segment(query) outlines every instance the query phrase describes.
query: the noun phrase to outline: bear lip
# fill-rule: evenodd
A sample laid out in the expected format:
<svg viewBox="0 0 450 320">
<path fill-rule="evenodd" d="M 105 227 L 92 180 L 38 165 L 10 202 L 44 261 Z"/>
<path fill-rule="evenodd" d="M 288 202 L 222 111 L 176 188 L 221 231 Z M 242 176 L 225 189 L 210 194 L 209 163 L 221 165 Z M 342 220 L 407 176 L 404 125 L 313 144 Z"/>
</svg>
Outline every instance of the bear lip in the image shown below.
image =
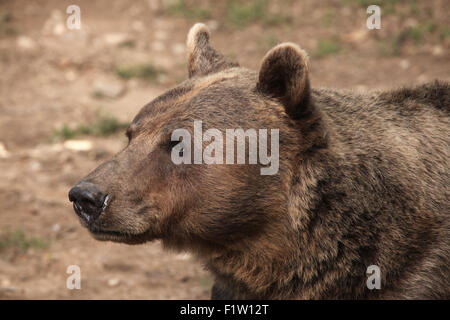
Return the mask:
<svg viewBox="0 0 450 320">
<path fill-rule="evenodd" d="M 126 233 L 118 231 L 107 230 L 103 230 L 88 228 L 89 231 L 96 240 L 105 241 L 110 241 L 123 243 L 130 244 L 140 244 L 149 241 L 147 234 L 148 230 L 141 233 L 134 234 Z"/>
</svg>

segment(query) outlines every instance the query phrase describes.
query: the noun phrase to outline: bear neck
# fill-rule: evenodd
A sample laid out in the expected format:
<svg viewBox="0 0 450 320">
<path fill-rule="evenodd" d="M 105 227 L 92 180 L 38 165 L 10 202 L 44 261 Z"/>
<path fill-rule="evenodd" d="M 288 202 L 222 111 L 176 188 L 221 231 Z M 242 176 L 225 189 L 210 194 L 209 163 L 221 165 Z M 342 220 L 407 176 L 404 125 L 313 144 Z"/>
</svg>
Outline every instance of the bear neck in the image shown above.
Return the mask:
<svg viewBox="0 0 450 320">
<path fill-rule="evenodd" d="M 336 212 L 332 206 L 344 196 L 339 187 L 342 181 L 351 184 L 345 170 L 341 170 L 342 156 L 339 142 L 333 140 L 334 149 L 330 149 L 330 140 L 335 138 L 332 131 L 328 130 L 327 119 L 317 108 L 301 123 L 302 149 L 294 153 L 303 155 L 290 162 L 292 175 L 288 177 L 287 204 L 281 218 L 271 225 L 258 237 L 239 243 L 240 250 L 234 248 L 210 255 L 206 260 L 207 267 L 213 272 L 217 281 L 225 287 L 232 288 L 232 298 L 245 299 L 317 299 L 337 296 L 342 298 L 361 297 L 365 288 L 365 266 L 355 265 L 354 261 L 364 261 L 361 257 L 360 249 L 369 246 L 365 241 L 368 237 L 362 237 L 362 242 L 345 239 L 351 233 L 351 222 L 340 208 Z M 361 223 L 360 227 L 370 229 L 370 224 Z M 358 208 L 347 208 L 359 215 Z"/>
</svg>

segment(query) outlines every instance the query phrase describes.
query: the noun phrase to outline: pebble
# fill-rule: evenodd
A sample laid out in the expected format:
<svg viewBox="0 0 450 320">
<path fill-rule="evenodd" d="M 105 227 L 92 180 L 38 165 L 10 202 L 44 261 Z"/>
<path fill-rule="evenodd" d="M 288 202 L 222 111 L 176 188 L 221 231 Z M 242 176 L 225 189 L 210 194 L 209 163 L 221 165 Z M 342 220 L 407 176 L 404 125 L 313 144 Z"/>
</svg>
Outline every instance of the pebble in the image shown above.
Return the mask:
<svg viewBox="0 0 450 320">
<path fill-rule="evenodd" d="M 176 54 L 180 55 L 185 53 L 185 44 L 183 43 L 177 43 L 173 45 L 172 48 L 173 53 Z"/>
<path fill-rule="evenodd" d="M 442 46 L 437 45 L 432 48 L 432 55 L 437 56 L 442 56 L 444 54 L 444 50 L 443 50 Z"/>
<path fill-rule="evenodd" d="M 67 149 L 75 151 L 91 151 L 93 146 L 91 141 L 87 140 L 68 140 L 64 142 L 64 147 Z"/>
<path fill-rule="evenodd" d="M 209 29 L 209 30 L 214 31 L 218 30 L 219 24 L 217 20 L 208 20 L 206 24 Z"/>
<path fill-rule="evenodd" d="M 117 98 L 121 96 L 124 93 L 125 89 L 124 85 L 120 82 L 116 81 L 96 81 L 94 84 L 94 90 L 93 92 L 94 96 L 100 97 Z"/>
<path fill-rule="evenodd" d="M 428 78 L 425 74 L 422 74 L 417 77 L 417 82 L 420 83 L 424 83 L 430 80 Z"/>
<path fill-rule="evenodd" d="M 76 72 L 72 70 L 68 70 L 65 74 L 65 76 L 66 80 L 71 82 L 75 80 L 76 80 L 77 76 L 77 73 Z"/>
<path fill-rule="evenodd" d="M 61 22 L 57 22 L 53 27 L 53 31 L 52 29 L 53 34 L 59 36 L 65 33 L 66 29 L 66 26 Z"/>
<path fill-rule="evenodd" d="M 65 24 L 63 23 L 65 22 L 63 13 L 60 10 L 54 9 L 51 13 L 49 18 L 45 21 L 42 31 L 43 34 L 48 35 L 56 35 L 58 36 L 63 34 L 66 30 Z"/>
<path fill-rule="evenodd" d="M 406 70 L 407 69 L 410 67 L 410 62 L 406 59 L 404 59 L 400 61 L 400 66 L 401 68 Z"/>
<path fill-rule="evenodd" d="M 113 279 L 108 279 L 107 284 L 108 282 L 108 285 L 112 287 L 115 286 L 119 285 L 120 284 L 120 280 L 116 278 L 111 278 Z"/>
<path fill-rule="evenodd" d="M 116 46 L 128 40 L 128 38 L 127 34 L 123 33 L 108 33 L 103 37 L 103 41 L 107 44 L 112 46 Z"/>
<path fill-rule="evenodd" d="M 42 167 L 41 163 L 39 161 L 35 160 L 32 160 L 30 166 L 31 166 L 31 170 L 37 172 L 35 171 L 40 171 Z"/>
<path fill-rule="evenodd" d="M 51 228 L 52 232 L 57 233 L 61 230 L 61 228 L 60 224 L 56 224 L 58 223 L 54 224 L 53 224 Z"/>
<path fill-rule="evenodd" d="M 0 158 L 1 158 L 5 159 L 9 157 L 10 154 L 9 153 L 6 149 L 5 145 L 1 142 L 0 143 Z"/>
<path fill-rule="evenodd" d="M 32 39 L 26 36 L 19 36 L 16 41 L 17 45 L 20 49 L 29 51 L 30 50 L 34 50 L 37 46 L 36 42 Z"/>
<path fill-rule="evenodd" d="M 368 31 L 364 29 L 360 30 L 357 30 L 352 32 L 345 35 L 344 36 L 344 40 L 348 42 L 358 43 L 359 42 L 365 41 L 368 35 Z"/>
</svg>

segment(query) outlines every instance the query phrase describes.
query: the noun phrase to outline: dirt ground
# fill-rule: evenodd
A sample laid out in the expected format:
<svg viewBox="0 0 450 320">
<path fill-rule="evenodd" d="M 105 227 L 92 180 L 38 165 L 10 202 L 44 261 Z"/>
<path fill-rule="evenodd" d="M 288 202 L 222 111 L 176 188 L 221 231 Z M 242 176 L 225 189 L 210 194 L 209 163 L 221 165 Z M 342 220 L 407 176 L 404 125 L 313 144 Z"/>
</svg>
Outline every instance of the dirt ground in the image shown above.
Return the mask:
<svg viewBox="0 0 450 320">
<path fill-rule="evenodd" d="M 251 0 L 245 5 L 238 1 L 193 1 L 51 0 L 43 1 L 0 0 L 0 299 L 205 299 L 209 297 L 213 279 L 189 254 L 163 251 L 159 242 L 136 246 L 97 242 L 81 226 L 67 198 L 68 190 L 77 180 L 125 146 L 123 125 L 130 121 L 142 106 L 172 86 L 187 78 L 185 38 L 190 26 L 199 20 L 207 23 L 211 30 L 213 44 L 223 52 L 239 61 L 242 66 L 257 69 L 265 52 L 278 42 L 295 41 L 310 53 L 311 85 L 370 90 L 417 84 L 435 79 L 450 80 L 450 43 L 449 4 L 447 0 L 416 1 L 315 0 L 283 1 Z M 368 4 L 380 4 L 382 11 L 380 30 L 367 30 L 366 25 Z M 73 3 L 81 8 L 81 30 L 69 30 L 66 26 L 66 8 Z M 81 290 L 66 289 L 67 268 L 70 264 L 81 267 Z"/>
</svg>

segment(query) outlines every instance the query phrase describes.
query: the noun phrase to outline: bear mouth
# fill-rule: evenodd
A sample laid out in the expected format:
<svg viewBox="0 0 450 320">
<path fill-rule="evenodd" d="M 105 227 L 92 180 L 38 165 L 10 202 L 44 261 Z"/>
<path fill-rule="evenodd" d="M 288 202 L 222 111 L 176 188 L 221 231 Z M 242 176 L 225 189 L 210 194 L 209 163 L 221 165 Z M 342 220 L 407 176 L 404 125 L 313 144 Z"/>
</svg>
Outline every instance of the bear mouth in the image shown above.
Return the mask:
<svg viewBox="0 0 450 320">
<path fill-rule="evenodd" d="M 93 237 L 97 240 L 102 241 L 109 241 L 122 243 L 129 244 L 141 244 L 152 240 L 156 237 L 151 237 L 148 231 L 142 233 L 136 234 L 132 234 L 124 232 L 117 231 L 103 230 L 89 228 L 89 231 Z"/>
</svg>

